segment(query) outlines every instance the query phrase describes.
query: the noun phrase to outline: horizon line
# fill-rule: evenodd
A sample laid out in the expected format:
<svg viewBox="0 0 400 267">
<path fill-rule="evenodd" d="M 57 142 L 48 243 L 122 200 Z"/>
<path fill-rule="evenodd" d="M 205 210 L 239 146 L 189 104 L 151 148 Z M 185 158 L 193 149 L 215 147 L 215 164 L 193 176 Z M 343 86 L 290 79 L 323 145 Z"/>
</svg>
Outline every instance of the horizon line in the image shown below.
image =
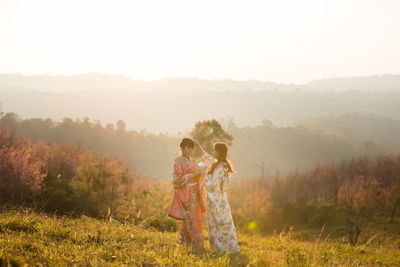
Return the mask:
<svg viewBox="0 0 400 267">
<path fill-rule="evenodd" d="M 129 75 L 119 73 L 101 72 L 91 72 L 72 74 L 34 74 L 12 73 L 5 73 L 1 72 L 0 76 L 13 76 L 36 77 L 47 77 L 56 78 L 60 77 L 69 78 L 73 78 L 79 76 L 95 75 L 114 76 L 118 76 L 129 79 L 135 81 L 148 83 L 167 80 L 195 80 L 215 82 L 218 81 L 248 82 L 269 83 L 280 85 L 293 86 L 297 86 L 306 85 L 314 82 L 328 80 L 346 79 L 353 78 L 369 78 L 373 77 L 394 76 L 399 76 L 400 78 L 400 73 L 396 74 L 392 73 L 365 75 L 343 76 L 337 76 L 327 77 L 311 80 L 305 83 L 289 83 L 275 82 L 270 80 L 248 79 L 221 78 L 207 78 L 184 76 L 175 76 L 163 77 L 156 79 L 137 79 Z"/>
</svg>

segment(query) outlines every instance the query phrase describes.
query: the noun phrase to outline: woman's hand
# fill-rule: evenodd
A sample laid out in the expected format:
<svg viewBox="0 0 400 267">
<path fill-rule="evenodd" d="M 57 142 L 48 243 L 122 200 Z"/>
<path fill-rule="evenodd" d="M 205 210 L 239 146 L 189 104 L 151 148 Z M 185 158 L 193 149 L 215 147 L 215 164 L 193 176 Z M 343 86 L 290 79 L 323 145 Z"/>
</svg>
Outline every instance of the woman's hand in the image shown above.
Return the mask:
<svg viewBox="0 0 400 267">
<path fill-rule="evenodd" d="M 207 175 L 206 174 L 206 167 L 198 167 L 193 173 L 196 177 L 203 176 Z"/>
</svg>

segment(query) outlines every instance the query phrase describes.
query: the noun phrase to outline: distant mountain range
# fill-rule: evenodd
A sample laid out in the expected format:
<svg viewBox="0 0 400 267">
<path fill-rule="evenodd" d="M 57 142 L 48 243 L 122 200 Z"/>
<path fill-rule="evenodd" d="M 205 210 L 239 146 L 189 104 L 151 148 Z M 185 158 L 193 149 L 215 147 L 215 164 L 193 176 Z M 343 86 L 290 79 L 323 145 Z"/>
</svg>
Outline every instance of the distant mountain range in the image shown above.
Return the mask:
<svg viewBox="0 0 400 267">
<path fill-rule="evenodd" d="M 332 78 L 324 79 L 313 81 L 305 85 L 306 88 L 321 90 L 396 90 L 396 91 L 400 90 L 400 75 L 373 75 L 375 76 L 356 77 L 336 78 Z"/>
<path fill-rule="evenodd" d="M 192 91 L 201 90 L 211 91 L 218 90 L 248 90 L 252 91 L 275 90 L 275 89 L 287 91 L 299 89 L 328 90 L 400 90 L 400 75 L 380 75 L 361 77 L 331 78 L 318 80 L 305 84 L 293 85 L 295 84 L 281 84 L 270 82 L 252 80 L 248 81 L 222 80 L 208 80 L 192 78 L 170 78 L 151 81 L 143 81 L 135 80 L 126 76 L 115 74 L 88 73 L 79 75 L 67 76 L 55 76 L 43 75 L 29 76 L 17 74 L 0 74 L 0 89 L 23 89 L 56 92 L 87 91 L 95 90 L 108 91 L 148 91 L 161 90 L 184 91 L 188 90 Z"/>
<path fill-rule="evenodd" d="M 139 81 L 120 75 L 115 75 L 94 73 L 74 76 L 42 76 L 0 75 L 0 102 L 3 112 L 15 112 L 23 118 L 51 118 L 59 122 L 66 117 L 75 119 L 87 117 L 93 121 L 97 120 L 105 124 L 123 120 L 130 130 L 146 130 L 152 132 L 167 132 L 172 133 L 185 132 L 191 129 L 196 121 L 214 118 L 227 120 L 233 119 L 238 126 L 257 126 L 264 120 L 268 120 L 279 126 L 294 125 L 305 119 L 327 116 L 340 116 L 357 112 L 361 115 L 372 114 L 390 119 L 400 119 L 400 75 L 388 75 L 326 79 L 312 82 L 305 85 L 289 85 L 255 81 L 209 80 L 186 78 L 175 78 L 152 81 Z"/>
</svg>

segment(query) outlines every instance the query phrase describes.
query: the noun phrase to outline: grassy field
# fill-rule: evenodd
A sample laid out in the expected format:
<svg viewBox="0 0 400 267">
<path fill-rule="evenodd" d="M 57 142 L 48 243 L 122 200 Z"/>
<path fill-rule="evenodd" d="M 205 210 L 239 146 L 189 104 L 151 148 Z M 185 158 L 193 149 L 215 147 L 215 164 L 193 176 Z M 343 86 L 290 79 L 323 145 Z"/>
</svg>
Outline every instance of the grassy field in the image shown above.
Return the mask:
<svg viewBox="0 0 400 267">
<path fill-rule="evenodd" d="M 227 255 L 210 250 L 207 238 L 205 251 L 196 251 L 177 245 L 178 234 L 146 229 L 141 227 L 115 221 L 103 221 L 83 216 L 76 219 L 22 211 L 18 212 L 4 212 L 0 214 L 0 266 L 30 266 L 34 265 L 45 266 L 87 265 L 100 266 L 115 266 L 128 265 L 151 266 L 169 265 L 180 266 L 266 266 L 270 265 L 291 266 L 327 265 L 332 266 L 383 265 L 400 266 L 400 233 L 393 230 L 379 231 L 370 227 L 367 233 L 361 234 L 359 244 L 354 247 L 348 244 L 341 229 L 326 228 L 323 232 L 317 230 L 313 231 L 282 231 L 267 236 L 253 235 L 238 233 L 241 252 L 235 255 Z"/>
</svg>

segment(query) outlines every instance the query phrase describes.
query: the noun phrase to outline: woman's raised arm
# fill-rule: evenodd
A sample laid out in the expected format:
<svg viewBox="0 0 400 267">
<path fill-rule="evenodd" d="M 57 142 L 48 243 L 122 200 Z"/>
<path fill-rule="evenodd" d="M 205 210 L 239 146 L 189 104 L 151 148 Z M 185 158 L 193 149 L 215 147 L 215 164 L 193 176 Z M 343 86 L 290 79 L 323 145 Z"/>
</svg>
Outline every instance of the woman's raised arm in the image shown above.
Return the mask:
<svg viewBox="0 0 400 267">
<path fill-rule="evenodd" d="M 195 146 L 202 152 L 202 156 L 200 160 L 200 161 L 204 163 L 207 170 L 207 171 L 211 168 L 212 164 L 216 161 L 216 159 L 207 153 L 200 144 L 198 140 L 194 140 Z"/>
<path fill-rule="evenodd" d="M 206 154 L 208 154 L 203 148 L 200 144 L 198 140 L 196 139 L 195 138 L 194 143 L 196 147 L 197 148 L 201 151 L 203 155 Z"/>
</svg>

